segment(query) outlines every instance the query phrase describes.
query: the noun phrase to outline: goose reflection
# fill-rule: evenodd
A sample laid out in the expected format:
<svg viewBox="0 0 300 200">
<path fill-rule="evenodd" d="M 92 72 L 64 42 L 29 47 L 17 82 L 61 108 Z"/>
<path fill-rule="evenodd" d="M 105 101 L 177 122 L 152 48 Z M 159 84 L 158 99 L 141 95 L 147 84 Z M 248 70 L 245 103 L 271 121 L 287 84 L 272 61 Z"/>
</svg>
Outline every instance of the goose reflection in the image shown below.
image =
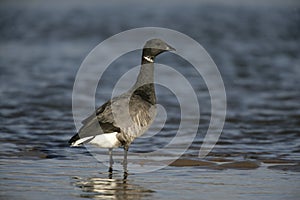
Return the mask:
<svg viewBox="0 0 300 200">
<path fill-rule="evenodd" d="M 151 196 L 154 191 L 146 189 L 129 181 L 125 178 L 121 179 L 116 179 L 109 176 L 108 178 L 95 177 L 89 178 L 73 177 L 73 185 L 81 189 L 83 193 L 79 196 L 86 198 L 101 199 L 114 199 L 118 200 L 118 199 L 122 200 L 133 199 L 141 199 Z"/>
</svg>

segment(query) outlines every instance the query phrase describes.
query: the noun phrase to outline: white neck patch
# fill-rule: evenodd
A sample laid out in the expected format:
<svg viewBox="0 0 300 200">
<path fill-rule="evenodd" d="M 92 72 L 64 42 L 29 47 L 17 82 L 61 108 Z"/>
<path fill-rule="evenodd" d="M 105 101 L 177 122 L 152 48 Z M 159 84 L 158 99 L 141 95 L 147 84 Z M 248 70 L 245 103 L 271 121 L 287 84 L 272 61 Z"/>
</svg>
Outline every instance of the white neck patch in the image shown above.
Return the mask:
<svg viewBox="0 0 300 200">
<path fill-rule="evenodd" d="M 153 63 L 154 61 L 154 60 L 147 56 L 142 57 L 149 62 Z"/>
</svg>

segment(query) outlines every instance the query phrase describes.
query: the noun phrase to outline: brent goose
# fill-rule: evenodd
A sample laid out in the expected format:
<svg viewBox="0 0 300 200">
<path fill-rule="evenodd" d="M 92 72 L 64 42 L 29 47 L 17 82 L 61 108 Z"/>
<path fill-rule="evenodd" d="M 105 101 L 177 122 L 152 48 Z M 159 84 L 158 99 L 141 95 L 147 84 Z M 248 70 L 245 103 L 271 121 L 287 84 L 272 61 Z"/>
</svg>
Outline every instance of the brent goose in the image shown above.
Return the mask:
<svg viewBox="0 0 300 200">
<path fill-rule="evenodd" d="M 123 159 L 124 172 L 127 176 L 127 154 L 129 146 L 135 138 L 141 136 L 149 127 L 152 123 L 156 115 L 156 99 L 154 81 L 154 61 L 156 56 L 166 51 L 176 50 L 161 39 L 152 39 L 147 41 L 143 48 L 141 66 L 137 81 L 129 91 L 111 99 L 98 108 L 91 116 L 82 121 L 83 126 L 80 128 L 79 132 L 72 137 L 69 141 L 70 146 L 78 146 L 87 143 L 93 144 L 99 147 L 109 149 L 110 163 L 109 172 L 112 172 L 113 159 L 112 158 L 112 149 L 118 147 L 124 147 L 124 161 Z"/>
</svg>

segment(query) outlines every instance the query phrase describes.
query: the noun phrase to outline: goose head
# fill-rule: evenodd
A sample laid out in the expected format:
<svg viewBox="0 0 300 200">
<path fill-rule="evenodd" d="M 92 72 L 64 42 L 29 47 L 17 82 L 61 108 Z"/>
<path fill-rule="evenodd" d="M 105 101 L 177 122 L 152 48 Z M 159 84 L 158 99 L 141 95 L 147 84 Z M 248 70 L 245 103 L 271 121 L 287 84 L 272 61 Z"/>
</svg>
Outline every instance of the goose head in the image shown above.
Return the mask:
<svg viewBox="0 0 300 200">
<path fill-rule="evenodd" d="M 147 41 L 143 48 L 143 56 L 152 60 L 154 60 L 155 57 L 164 52 L 169 51 L 175 51 L 175 48 L 167 44 L 167 43 L 160 39 L 152 39 Z"/>
</svg>

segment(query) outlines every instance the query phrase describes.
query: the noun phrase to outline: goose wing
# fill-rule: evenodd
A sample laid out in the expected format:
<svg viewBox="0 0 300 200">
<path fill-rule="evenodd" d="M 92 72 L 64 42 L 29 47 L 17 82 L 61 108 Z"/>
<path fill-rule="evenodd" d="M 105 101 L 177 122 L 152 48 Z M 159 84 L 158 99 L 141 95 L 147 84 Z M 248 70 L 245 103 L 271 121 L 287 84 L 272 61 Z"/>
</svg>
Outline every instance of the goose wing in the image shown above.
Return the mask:
<svg viewBox="0 0 300 200">
<path fill-rule="evenodd" d="M 83 126 L 80 128 L 79 132 L 72 137 L 69 141 L 70 146 L 71 145 L 82 138 L 82 143 L 86 143 L 93 139 L 93 137 L 106 133 L 120 132 L 120 128 L 116 125 L 113 119 L 112 108 L 111 110 L 111 105 L 114 100 L 114 99 L 108 101 L 101 106 L 92 114 L 88 117 L 82 121 Z"/>
</svg>

